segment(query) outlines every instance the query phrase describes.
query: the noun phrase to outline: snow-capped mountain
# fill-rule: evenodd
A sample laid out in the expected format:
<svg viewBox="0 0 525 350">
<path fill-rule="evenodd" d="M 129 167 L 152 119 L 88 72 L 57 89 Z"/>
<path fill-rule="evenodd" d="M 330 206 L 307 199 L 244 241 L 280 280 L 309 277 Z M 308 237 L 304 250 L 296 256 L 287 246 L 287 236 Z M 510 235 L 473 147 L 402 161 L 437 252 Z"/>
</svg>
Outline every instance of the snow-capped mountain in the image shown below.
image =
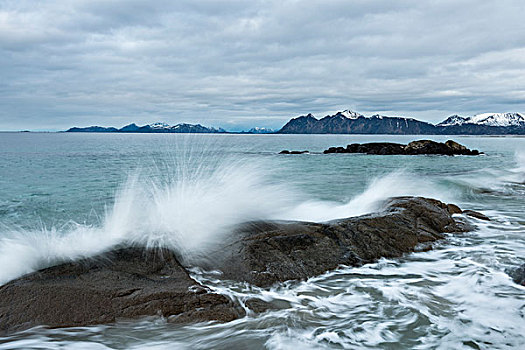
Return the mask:
<svg viewBox="0 0 525 350">
<path fill-rule="evenodd" d="M 69 132 L 110 132 L 133 133 L 225 133 L 226 131 L 221 128 L 217 129 L 212 127 L 206 127 L 199 124 L 193 124 L 181 123 L 172 126 L 166 123 L 158 122 L 142 126 L 139 126 L 134 123 L 125 126 L 119 129 L 111 127 L 107 128 L 95 126 L 83 128 L 77 128 L 77 127 L 66 130 Z"/>
<path fill-rule="evenodd" d="M 403 117 L 393 117 L 376 114 L 371 116 L 365 116 L 357 112 L 349 110 L 345 110 L 318 119 L 311 114 L 305 115 L 290 119 L 279 131 L 258 127 L 240 133 L 261 134 L 265 133 L 298 134 L 389 134 L 412 135 L 525 135 L 525 115 L 518 113 L 484 113 L 469 117 L 464 117 L 457 115 L 453 115 L 437 125 L 411 118 Z M 108 132 L 131 133 L 228 133 L 222 128 L 205 127 L 199 124 L 191 124 L 181 123 L 174 126 L 161 122 L 140 126 L 133 123 L 120 128 L 94 126 L 80 128 L 76 127 L 70 128 L 67 132 Z"/>
<path fill-rule="evenodd" d="M 525 116 L 518 113 L 489 113 L 479 114 L 472 117 L 464 117 L 457 115 L 453 115 L 437 125 L 411 118 L 403 117 L 393 117 L 376 114 L 369 117 L 356 112 L 347 110 L 318 119 L 311 114 L 291 119 L 278 133 L 293 134 L 387 134 L 452 135 L 486 135 L 525 134 Z"/>
<path fill-rule="evenodd" d="M 460 115 L 452 115 L 445 120 L 438 124 L 436 125 L 445 127 L 448 126 L 457 125 L 461 125 L 465 123 L 468 118 L 459 116 Z"/>
<path fill-rule="evenodd" d="M 498 127 L 525 126 L 525 116 L 519 113 L 481 113 L 483 114 L 478 114 L 471 117 L 463 117 L 456 115 L 451 116 L 444 121 L 436 125 L 443 127 L 450 126 L 456 126 L 468 124 L 491 126 Z"/>
<path fill-rule="evenodd" d="M 364 117 L 364 116 L 357 112 L 349 110 L 345 110 L 341 112 L 339 112 L 334 116 L 338 116 L 340 115 L 345 117 L 349 119 L 356 119 L 360 117 Z"/>
<path fill-rule="evenodd" d="M 309 134 L 431 134 L 435 132 L 436 127 L 429 123 L 416 120 L 412 118 L 398 117 L 389 117 L 376 114 L 370 117 L 366 117 L 360 113 L 348 110 L 347 110 L 318 119 L 311 114 L 291 119 L 278 133 L 283 133 L 290 134 L 294 133 Z"/>
<path fill-rule="evenodd" d="M 247 131 L 246 133 L 255 134 L 264 134 L 273 133 L 276 131 L 274 130 L 269 128 L 261 127 L 254 127 Z"/>
<path fill-rule="evenodd" d="M 152 129 L 167 129 L 172 127 L 169 124 L 161 122 L 157 122 L 147 125 Z"/>
</svg>

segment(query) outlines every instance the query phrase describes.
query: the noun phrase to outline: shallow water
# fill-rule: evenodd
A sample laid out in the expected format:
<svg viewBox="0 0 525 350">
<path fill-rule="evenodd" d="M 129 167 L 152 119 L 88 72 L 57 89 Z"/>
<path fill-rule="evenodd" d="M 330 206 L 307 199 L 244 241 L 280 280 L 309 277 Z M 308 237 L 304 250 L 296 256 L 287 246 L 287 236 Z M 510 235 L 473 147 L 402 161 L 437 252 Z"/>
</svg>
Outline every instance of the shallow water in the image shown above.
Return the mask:
<svg viewBox="0 0 525 350">
<path fill-rule="evenodd" d="M 49 330 L 38 328 L 0 339 L 0 349 L 21 348 L 116 348 L 253 348 L 288 349 L 304 348 L 467 349 L 519 348 L 525 341 L 525 288 L 513 283 L 504 270 L 525 263 L 525 138 L 453 137 L 456 141 L 487 153 L 480 157 L 331 155 L 318 154 L 325 148 L 356 142 L 383 141 L 406 142 L 422 137 L 382 135 L 193 135 L 126 134 L 55 134 L 1 133 L 0 142 L 0 283 L 60 261 L 93 255 L 121 242 L 168 247 L 178 250 L 190 263 L 239 222 L 254 219 L 289 219 L 321 221 L 367 213 L 377 208 L 382 199 L 398 195 L 424 195 L 459 204 L 462 208 L 482 211 L 494 220 L 488 223 L 469 218 L 479 229 L 470 233 L 452 236 L 438 244 L 433 251 L 408 255 L 401 259 L 380 261 L 360 268 L 344 267 L 303 282 L 289 282 L 268 290 L 221 280 L 218 274 L 193 270 L 195 279 L 241 302 L 254 295 L 272 303 L 276 310 L 223 324 L 172 325 L 159 318 L 92 327 Z M 303 155 L 277 155 L 281 149 L 308 150 L 315 153 Z M 443 142 L 447 137 L 424 137 Z"/>
</svg>

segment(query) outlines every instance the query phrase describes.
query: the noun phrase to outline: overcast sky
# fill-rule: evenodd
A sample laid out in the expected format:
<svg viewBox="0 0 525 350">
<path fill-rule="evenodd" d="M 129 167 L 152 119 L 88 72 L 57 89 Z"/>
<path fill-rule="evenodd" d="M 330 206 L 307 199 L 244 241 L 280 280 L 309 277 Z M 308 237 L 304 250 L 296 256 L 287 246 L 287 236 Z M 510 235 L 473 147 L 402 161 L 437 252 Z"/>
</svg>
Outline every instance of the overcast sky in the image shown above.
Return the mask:
<svg viewBox="0 0 525 350">
<path fill-rule="evenodd" d="M 290 118 L 310 112 L 319 117 L 347 108 L 367 115 L 377 113 L 408 116 L 436 123 L 455 113 L 467 115 L 484 112 L 525 112 L 525 1 L 485 0 L 401 1 L 350 0 L 346 1 L 196 1 L 167 0 L 83 1 L 48 0 L 42 1 L 0 0 L 0 130 L 60 130 L 73 126 L 102 125 L 119 127 L 131 122 L 141 124 L 162 121 L 172 124 L 190 122 L 236 130 L 255 126 L 280 127 Z"/>
</svg>

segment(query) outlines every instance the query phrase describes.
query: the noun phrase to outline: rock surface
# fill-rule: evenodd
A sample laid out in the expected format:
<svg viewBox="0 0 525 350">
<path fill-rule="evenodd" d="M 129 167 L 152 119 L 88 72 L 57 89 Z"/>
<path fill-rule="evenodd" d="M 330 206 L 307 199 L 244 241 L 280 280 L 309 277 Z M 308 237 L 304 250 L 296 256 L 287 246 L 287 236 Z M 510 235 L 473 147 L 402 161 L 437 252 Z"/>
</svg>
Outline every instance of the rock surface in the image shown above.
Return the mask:
<svg viewBox="0 0 525 350">
<path fill-rule="evenodd" d="M 255 222 L 247 224 L 236 232 L 232 241 L 208 256 L 213 263 L 205 267 L 223 271 L 223 278 L 238 281 L 245 281 L 259 286 L 266 287 L 281 281 L 303 279 L 320 274 L 335 268 L 342 264 L 356 266 L 375 261 L 381 257 L 392 258 L 417 250 L 428 250 L 432 242 L 444 237 L 444 232 L 463 232 L 472 229 L 469 225 L 453 218 L 450 208 L 455 211 L 457 207 L 451 206 L 436 200 L 417 197 L 398 197 L 388 201 L 382 212 L 325 223 L 293 222 L 272 223 L 264 222 Z"/>
<path fill-rule="evenodd" d="M 511 277 L 515 283 L 525 286 L 525 264 L 524 264 L 519 267 L 513 270 L 508 272 Z"/>
<path fill-rule="evenodd" d="M 244 309 L 224 296 L 213 293 L 192 279 L 173 253 L 167 250 L 156 251 L 139 248 L 122 248 L 93 258 L 62 264 L 23 276 L 0 287 L 0 335 L 41 325 L 56 327 L 81 326 L 114 322 L 118 319 L 160 315 L 174 322 L 191 322 L 212 320 L 229 321 L 245 315 Z M 300 222 L 256 222 L 246 223 L 233 232 L 231 237 L 215 250 L 207 255 L 209 263 L 202 263 L 200 267 L 222 271 L 225 279 L 246 282 L 265 287 L 281 281 L 306 279 L 343 265 L 357 266 L 374 261 L 382 257 L 395 258 L 412 251 L 429 250 L 433 242 L 444 237 L 444 233 L 463 232 L 472 229 L 469 225 L 451 216 L 462 211 L 457 206 L 426 198 L 416 197 L 397 197 L 386 201 L 382 210 L 377 213 L 322 223 Z M 254 298 L 245 304 L 256 313 L 270 308 L 280 307 Z"/>
<path fill-rule="evenodd" d="M 464 210 L 463 213 L 464 214 L 468 216 L 476 218 L 480 220 L 487 221 L 491 221 L 491 219 L 487 216 L 479 212 L 472 210 Z"/>
<path fill-rule="evenodd" d="M 336 153 L 362 153 L 380 155 L 424 155 L 428 154 L 439 155 L 477 155 L 482 154 L 477 150 L 471 150 L 455 141 L 449 140 L 444 143 L 437 142 L 429 140 L 420 140 L 411 142 L 407 145 L 395 143 L 377 143 L 351 144 L 346 147 L 332 147 L 324 151 L 325 154 Z"/>
<path fill-rule="evenodd" d="M 81 326 L 113 322 L 121 318 L 130 318 L 159 315 L 169 317 L 171 321 L 205 321 L 210 320 L 229 321 L 244 315 L 244 311 L 238 308 L 225 296 L 211 293 L 191 278 L 172 253 L 166 250 L 158 251 L 146 250 L 138 248 L 128 248 L 118 250 L 89 259 L 58 265 L 29 274 L 0 287 L 0 334 L 26 329 L 39 325 L 55 327 Z"/>
</svg>

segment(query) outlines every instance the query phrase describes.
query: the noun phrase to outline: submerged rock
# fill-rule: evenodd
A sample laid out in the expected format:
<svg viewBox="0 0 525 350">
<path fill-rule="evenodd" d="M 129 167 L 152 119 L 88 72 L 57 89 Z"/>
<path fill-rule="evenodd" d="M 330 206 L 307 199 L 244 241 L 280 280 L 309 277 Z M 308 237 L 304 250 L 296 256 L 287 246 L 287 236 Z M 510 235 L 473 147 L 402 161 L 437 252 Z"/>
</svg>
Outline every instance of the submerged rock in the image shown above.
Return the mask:
<svg viewBox="0 0 525 350">
<path fill-rule="evenodd" d="M 346 147 L 332 147 L 324 151 L 325 154 L 334 153 L 362 153 L 380 155 L 457 155 L 477 155 L 482 154 L 477 150 L 471 150 L 455 141 L 449 140 L 444 143 L 437 142 L 429 140 L 416 140 L 406 145 L 395 143 L 377 142 L 379 143 L 351 144 Z"/>
<path fill-rule="evenodd" d="M 266 287 L 280 281 L 303 279 L 317 275 L 342 265 L 358 266 L 375 261 L 381 257 L 392 258 L 417 250 L 426 250 L 432 242 L 445 237 L 444 232 L 462 232 L 472 229 L 469 225 L 452 217 L 456 210 L 449 211 L 448 205 L 434 199 L 406 197 L 399 197 L 388 200 L 382 212 L 324 223 L 296 222 L 253 222 L 239 229 L 230 242 L 208 256 L 213 263 L 206 267 L 221 270 L 224 278 L 239 281 L 244 281 L 260 286 Z"/>
<path fill-rule="evenodd" d="M 0 334 L 26 329 L 39 325 L 58 327 L 81 326 L 114 322 L 119 319 L 146 316 L 164 316 L 175 322 L 216 320 L 229 321 L 245 314 L 243 310 L 237 307 L 225 296 L 213 293 L 192 279 L 169 250 L 158 251 L 136 248 L 119 249 L 90 259 L 58 265 L 29 274 L 0 287 Z"/>
<path fill-rule="evenodd" d="M 487 216 L 479 212 L 472 210 L 464 210 L 463 213 L 464 214 L 468 216 L 476 218 L 480 220 L 489 221 L 491 221 L 491 219 Z"/>
<path fill-rule="evenodd" d="M 514 282 L 523 286 L 525 286 L 525 264 L 524 264 L 519 267 L 513 270 L 508 271 L 508 272 L 510 276 L 513 280 Z"/>
</svg>

